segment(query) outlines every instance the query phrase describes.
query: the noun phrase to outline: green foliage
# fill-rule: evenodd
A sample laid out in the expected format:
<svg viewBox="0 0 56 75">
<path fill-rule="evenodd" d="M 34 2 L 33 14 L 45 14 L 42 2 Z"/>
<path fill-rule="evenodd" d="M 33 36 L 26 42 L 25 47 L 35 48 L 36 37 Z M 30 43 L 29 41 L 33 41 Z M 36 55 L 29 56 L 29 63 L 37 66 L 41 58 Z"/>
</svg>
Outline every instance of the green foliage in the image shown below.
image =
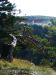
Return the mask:
<svg viewBox="0 0 56 75">
<path fill-rule="evenodd" d="M 53 59 L 55 60 L 56 58 L 56 26 L 48 26 L 50 27 L 46 26 L 45 27 L 39 26 L 35 26 L 37 25 L 30 26 L 25 23 L 27 20 L 27 18 L 21 17 L 16 16 L 16 18 L 13 14 L 12 16 L 12 10 L 13 12 L 14 5 L 12 5 L 9 1 L 7 2 L 3 1 L 5 2 L 1 2 L 0 7 L 0 12 L 1 10 L 0 15 L 0 37 L 2 41 L 3 39 L 3 42 L 8 43 L 10 43 L 11 39 L 12 40 L 9 36 L 9 35 L 7 34 L 12 33 L 16 36 L 18 41 L 17 40 L 17 45 L 14 51 L 14 56 L 20 58 L 18 57 L 22 58 L 27 59 L 35 63 L 36 64 L 40 64 L 40 63 L 49 65 L 53 63 L 53 62 L 55 63 L 56 61 L 52 61 Z M 56 21 L 52 20 L 51 21 L 53 25 L 56 25 Z M 24 24 L 22 23 L 21 25 L 21 22 L 24 22 Z M 7 66 L 6 64 L 3 66 Z"/>
<path fill-rule="evenodd" d="M 47 59 L 42 59 L 40 63 L 41 64 L 44 66 L 46 65 L 47 66 L 51 65 L 50 61 Z"/>
<path fill-rule="evenodd" d="M 34 31 L 32 30 L 34 29 L 30 29 L 31 27 L 32 28 L 30 25 L 30 28 L 29 27 L 29 26 L 26 25 L 22 25 L 20 26 L 19 24 L 20 29 L 19 27 L 20 32 L 18 33 L 22 32 L 20 33 L 24 35 L 20 37 L 19 36 L 18 45 L 21 46 L 18 48 L 17 49 L 18 53 L 17 51 L 19 57 L 22 56 L 22 58 L 24 58 L 25 60 L 25 58 L 35 63 L 36 64 L 43 64 L 52 66 L 55 62 L 56 56 L 56 45 L 55 41 L 56 35 L 55 29 L 56 27 L 52 26 L 48 27 L 49 26 L 41 27 L 44 28 L 40 31 L 45 31 L 44 33 L 40 33 L 45 35 L 43 36 L 39 34 L 38 36 L 38 33 L 36 34 L 31 33 Z M 33 37 L 37 42 L 32 43 L 34 42 L 31 41 Z M 40 30 L 42 28 L 40 27 L 36 29 Z M 29 38 L 30 35 L 31 38 Z M 22 47 L 23 48 L 19 48 L 21 47 Z M 20 53 L 20 56 L 19 55 Z"/>
<path fill-rule="evenodd" d="M 16 16 L 16 21 L 22 22 L 23 21 L 27 21 L 27 18 Z"/>
<path fill-rule="evenodd" d="M 56 20 L 52 19 L 50 20 L 52 24 L 52 25 L 56 25 Z"/>
<path fill-rule="evenodd" d="M 15 18 L 13 14 L 12 16 L 12 11 L 15 6 L 14 7 L 14 3 L 13 5 L 8 1 L 1 1 L 0 4 L 0 40 L 4 42 L 5 43 L 10 43 L 11 39 L 12 40 L 10 36 L 9 37 L 9 33 L 13 33 L 14 32 L 14 28 Z"/>
</svg>

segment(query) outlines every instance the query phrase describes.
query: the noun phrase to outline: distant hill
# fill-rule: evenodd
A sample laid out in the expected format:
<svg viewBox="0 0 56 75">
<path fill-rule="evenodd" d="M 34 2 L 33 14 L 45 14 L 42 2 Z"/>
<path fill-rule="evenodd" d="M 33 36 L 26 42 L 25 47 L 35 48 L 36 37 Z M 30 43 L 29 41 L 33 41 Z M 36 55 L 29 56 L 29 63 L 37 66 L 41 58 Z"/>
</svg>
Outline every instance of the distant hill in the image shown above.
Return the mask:
<svg viewBox="0 0 56 75">
<path fill-rule="evenodd" d="M 33 24 L 38 25 L 50 25 L 51 24 L 50 20 L 52 19 L 56 20 L 56 17 L 44 16 L 25 16 L 27 19 L 27 23 L 31 25 L 35 25 Z"/>
</svg>

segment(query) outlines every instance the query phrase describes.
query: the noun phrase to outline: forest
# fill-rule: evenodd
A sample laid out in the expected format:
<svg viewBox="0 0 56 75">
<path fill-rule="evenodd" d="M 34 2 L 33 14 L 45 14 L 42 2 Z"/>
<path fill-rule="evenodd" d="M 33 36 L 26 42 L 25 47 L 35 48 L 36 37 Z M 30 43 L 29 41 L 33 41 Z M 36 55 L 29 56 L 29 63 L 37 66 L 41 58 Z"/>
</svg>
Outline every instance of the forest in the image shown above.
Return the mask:
<svg viewBox="0 0 56 75">
<path fill-rule="evenodd" d="M 4 65 L 3 63 L 4 68 L 5 67 L 7 66 L 7 68 L 9 64 L 8 65 L 7 60 L 9 63 L 14 62 L 13 61 L 15 58 L 16 62 L 20 59 L 21 60 L 27 60 L 26 62 L 28 61 L 33 64 L 37 66 L 43 66 L 43 67 L 45 66 L 50 67 L 54 69 L 56 69 L 56 20 L 52 19 L 50 19 L 51 25 L 47 26 L 48 25 L 43 26 L 37 25 L 29 25 L 26 23 L 24 23 L 28 20 L 27 19 L 26 17 L 15 16 L 16 13 L 14 13 L 15 4 L 12 5 L 8 0 L 0 0 L 0 68 L 2 68 L 1 65 L 2 65 L 1 62 L 3 59 L 4 61 L 3 60 L 4 64 L 6 60 L 6 64 Z"/>
</svg>

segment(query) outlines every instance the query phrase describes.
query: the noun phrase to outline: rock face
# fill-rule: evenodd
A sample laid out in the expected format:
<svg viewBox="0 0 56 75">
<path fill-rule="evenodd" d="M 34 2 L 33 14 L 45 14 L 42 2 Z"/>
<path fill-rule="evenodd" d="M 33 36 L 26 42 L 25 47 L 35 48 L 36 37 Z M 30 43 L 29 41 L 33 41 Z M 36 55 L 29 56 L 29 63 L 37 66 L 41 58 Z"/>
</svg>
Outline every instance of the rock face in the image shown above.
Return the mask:
<svg viewBox="0 0 56 75">
<path fill-rule="evenodd" d="M 17 40 L 15 36 L 11 34 L 9 34 L 12 38 L 12 40 L 10 44 L 8 44 L 0 43 L 0 58 L 5 58 L 11 61 L 13 58 L 13 52 L 15 45 L 16 47 L 17 41 Z"/>
</svg>

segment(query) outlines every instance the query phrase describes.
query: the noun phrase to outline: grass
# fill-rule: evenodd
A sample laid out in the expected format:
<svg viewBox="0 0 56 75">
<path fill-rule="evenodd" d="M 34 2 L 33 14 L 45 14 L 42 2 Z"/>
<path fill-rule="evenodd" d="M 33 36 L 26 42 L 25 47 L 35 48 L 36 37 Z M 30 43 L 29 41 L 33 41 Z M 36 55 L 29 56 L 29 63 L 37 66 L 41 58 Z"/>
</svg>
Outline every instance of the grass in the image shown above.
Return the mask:
<svg viewBox="0 0 56 75">
<path fill-rule="evenodd" d="M 29 69 L 32 65 L 29 61 L 25 60 L 17 59 L 13 59 L 13 61 L 11 62 L 9 62 L 3 59 L 1 60 L 0 61 L 0 67 L 1 69 L 6 68 L 16 68 L 21 69 L 19 68 L 25 69 Z"/>
<path fill-rule="evenodd" d="M 32 65 L 29 61 L 25 60 L 17 59 L 15 59 L 10 63 L 14 65 L 13 66 L 20 68 L 22 68 L 29 69 Z"/>
<path fill-rule="evenodd" d="M 35 75 L 56 75 L 56 71 L 54 71 L 51 67 L 43 66 L 33 66 L 32 65 L 31 70 L 37 72 L 37 74 Z"/>
<path fill-rule="evenodd" d="M 9 69 L 23 69 L 28 71 L 29 70 L 30 72 L 33 71 L 33 72 L 37 72 L 37 74 L 34 74 L 34 75 L 56 75 L 56 72 L 51 68 L 47 66 L 37 66 L 37 65 L 30 64 L 32 63 L 26 60 L 21 60 L 21 59 L 15 59 L 15 57 L 12 62 L 9 62 L 3 59 L 2 60 L 0 59 L 0 69 L 6 69 L 7 68 L 8 69 L 9 68 Z M 5 73 L 2 73 L 0 72 L 0 75 L 10 75 Z M 14 75 L 14 74 L 13 75 Z M 33 75 L 33 74 L 32 75 Z"/>
</svg>

